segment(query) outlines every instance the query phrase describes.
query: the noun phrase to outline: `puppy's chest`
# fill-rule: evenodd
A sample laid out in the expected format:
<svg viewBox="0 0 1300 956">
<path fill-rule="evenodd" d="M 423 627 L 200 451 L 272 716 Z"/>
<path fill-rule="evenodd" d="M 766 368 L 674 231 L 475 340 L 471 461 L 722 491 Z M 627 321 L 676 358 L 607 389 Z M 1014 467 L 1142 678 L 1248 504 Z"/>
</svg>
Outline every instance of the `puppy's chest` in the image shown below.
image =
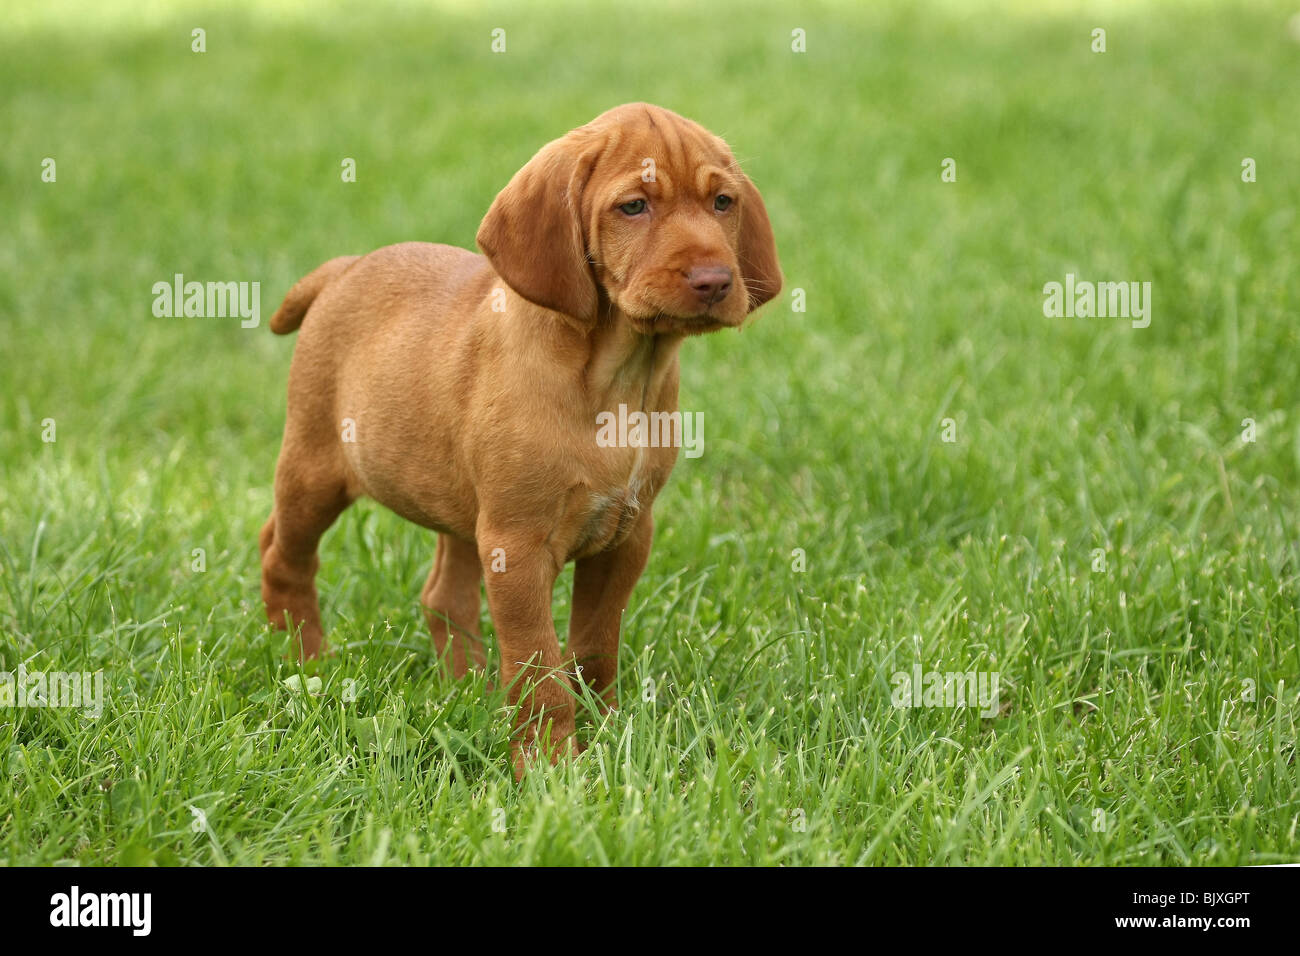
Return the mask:
<svg viewBox="0 0 1300 956">
<path fill-rule="evenodd" d="M 601 552 L 617 546 L 626 538 L 642 514 L 651 508 L 654 498 L 664 482 L 671 467 L 671 461 L 665 467 L 659 456 L 646 454 L 643 449 L 624 476 L 603 476 L 604 480 L 595 480 L 588 487 L 580 506 L 583 510 L 580 533 L 573 549 L 572 557 L 581 557 Z"/>
</svg>

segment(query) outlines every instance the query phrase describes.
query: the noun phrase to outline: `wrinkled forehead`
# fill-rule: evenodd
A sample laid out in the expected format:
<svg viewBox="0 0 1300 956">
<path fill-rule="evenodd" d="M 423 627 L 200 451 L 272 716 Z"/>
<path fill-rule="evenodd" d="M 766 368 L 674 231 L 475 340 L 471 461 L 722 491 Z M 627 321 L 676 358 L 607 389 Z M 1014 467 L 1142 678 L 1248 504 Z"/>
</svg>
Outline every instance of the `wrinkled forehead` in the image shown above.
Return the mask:
<svg viewBox="0 0 1300 956">
<path fill-rule="evenodd" d="M 730 151 L 722 140 L 701 127 L 665 111 L 645 109 L 631 109 L 610 117 L 609 123 L 598 130 L 606 140 L 589 184 L 611 201 L 623 192 L 637 189 L 670 199 L 681 193 L 705 197 L 725 188 L 737 188 L 741 176 Z"/>
</svg>

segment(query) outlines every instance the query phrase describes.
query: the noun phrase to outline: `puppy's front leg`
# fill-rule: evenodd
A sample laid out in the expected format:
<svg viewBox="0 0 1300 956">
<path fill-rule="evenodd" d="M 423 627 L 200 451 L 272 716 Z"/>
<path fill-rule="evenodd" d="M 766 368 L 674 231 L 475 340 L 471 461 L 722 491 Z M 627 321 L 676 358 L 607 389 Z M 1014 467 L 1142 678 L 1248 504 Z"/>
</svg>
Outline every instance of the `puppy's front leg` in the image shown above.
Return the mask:
<svg viewBox="0 0 1300 956">
<path fill-rule="evenodd" d="M 422 592 L 421 598 L 437 653 L 458 680 L 465 675 L 470 665 L 482 669 L 485 664 L 485 656 L 478 624 L 480 609 L 480 583 L 482 576 L 477 550 L 474 544 L 446 534 L 440 534 L 433 568 Z"/>
<path fill-rule="evenodd" d="M 564 670 L 551 612 L 551 595 L 559 570 L 555 556 L 540 544 L 514 536 L 497 534 L 480 528 L 478 534 L 480 560 L 485 572 L 485 583 L 490 612 L 496 629 L 501 658 L 501 681 L 508 689 L 508 701 L 518 706 L 515 737 L 512 741 L 512 757 L 516 778 L 522 777 L 529 756 L 543 746 L 552 764 L 562 755 L 574 753 L 574 708 L 571 684 Z"/>
<path fill-rule="evenodd" d="M 653 536 L 653 519 L 648 507 L 638 519 L 628 537 L 616 548 L 576 561 L 573 606 L 570 627 L 569 647 L 576 664 L 581 667 L 581 678 L 611 707 L 617 707 L 616 682 L 621 619 L 633 590 L 647 563 Z"/>
</svg>

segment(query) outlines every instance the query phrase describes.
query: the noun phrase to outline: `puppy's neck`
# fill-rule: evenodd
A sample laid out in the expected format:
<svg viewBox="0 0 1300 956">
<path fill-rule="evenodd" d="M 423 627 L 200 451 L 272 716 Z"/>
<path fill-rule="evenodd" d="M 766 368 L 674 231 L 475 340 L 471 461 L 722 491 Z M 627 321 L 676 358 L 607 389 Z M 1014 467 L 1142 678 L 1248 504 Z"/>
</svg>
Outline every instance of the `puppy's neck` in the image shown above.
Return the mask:
<svg viewBox="0 0 1300 956">
<path fill-rule="evenodd" d="M 678 353 L 683 337 L 679 335 L 652 335 L 638 332 L 628 319 L 614 309 L 591 332 L 588 339 L 590 351 L 585 371 L 585 383 L 589 395 L 600 408 L 615 408 L 621 403 L 638 410 L 675 410 L 678 363 Z"/>
</svg>

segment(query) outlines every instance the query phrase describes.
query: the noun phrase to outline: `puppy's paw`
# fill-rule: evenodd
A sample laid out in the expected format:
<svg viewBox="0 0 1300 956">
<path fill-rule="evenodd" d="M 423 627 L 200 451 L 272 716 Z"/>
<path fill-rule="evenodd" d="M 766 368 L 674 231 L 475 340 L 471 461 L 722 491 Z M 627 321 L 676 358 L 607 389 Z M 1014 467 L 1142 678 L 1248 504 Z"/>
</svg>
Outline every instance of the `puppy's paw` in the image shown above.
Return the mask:
<svg viewBox="0 0 1300 956">
<path fill-rule="evenodd" d="M 575 757 L 581 752 L 571 719 L 566 730 L 551 722 L 540 736 L 531 728 L 527 728 L 522 737 L 518 737 L 512 742 L 511 749 L 512 764 L 516 781 L 521 781 L 529 769 L 558 764 L 561 759 Z"/>
</svg>

